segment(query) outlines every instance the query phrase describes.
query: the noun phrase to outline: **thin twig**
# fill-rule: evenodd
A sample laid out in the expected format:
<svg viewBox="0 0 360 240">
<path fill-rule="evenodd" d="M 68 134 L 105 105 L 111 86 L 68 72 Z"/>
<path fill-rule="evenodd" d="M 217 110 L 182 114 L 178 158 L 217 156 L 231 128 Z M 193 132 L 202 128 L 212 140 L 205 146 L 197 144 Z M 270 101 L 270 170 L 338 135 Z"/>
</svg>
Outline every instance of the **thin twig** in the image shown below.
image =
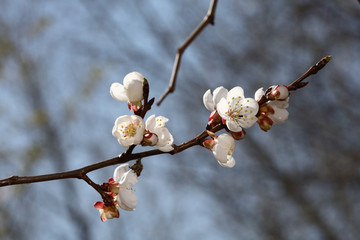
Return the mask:
<svg viewBox="0 0 360 240">
<path fill-rule="evenodd" d="M 319 71 L 331 60 L 332 56 L 325 56 L 318 62 L 312 66 L 302 75 L 296 80 L 287 86 L 288 90 L 290 91 L 294 91 L 307 85 L 309 83 L 307 82 L 303 82 L 303 80 L 304 80 L 311 75 L 315 74 Z M 269 99 L 264 95 L 258 102 L 259 106 L 260 106 L 267 102 Z"/>
<path fill-rule="evenodd" d="M 328 56 L 324 57 L 317 63 L 309 68 L 305 73 L 292 83 L 289 85 L 288 86 L 288 90 L 293 91 L 299 88 L 301 88 L 307 85 L 309 83 L 307 82 L 301 82 L 305 79 L 311 75 L 315 74 L 320 70 L 331 60 L 332 56 Z"/>
<path fill-rule="evenodd" d="M 178 49 L 175 57 L 172 74 L 170 80 L 168 89 L 167 89 L 157 102 L 156 104 L 159 106 L 166 96 L 170 93 L 174 92 L 178 73 L 180 65 L 182 55 L 186 49 L 192 42 L 202 31 L 208 24 L 210 24 L 214 25 L 215 13 L 217 2 L 217 0 L 213 0 L 210 4 L 209 10 L 204 18 L 201 22 Z"/>
</svg>

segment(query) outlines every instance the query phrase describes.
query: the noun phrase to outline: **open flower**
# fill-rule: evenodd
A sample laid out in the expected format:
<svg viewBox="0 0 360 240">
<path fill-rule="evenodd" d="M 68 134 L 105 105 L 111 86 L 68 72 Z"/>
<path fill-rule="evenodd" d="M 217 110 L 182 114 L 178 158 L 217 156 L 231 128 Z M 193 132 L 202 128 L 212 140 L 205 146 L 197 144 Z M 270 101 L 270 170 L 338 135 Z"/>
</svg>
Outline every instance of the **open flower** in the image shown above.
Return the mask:
<svg viewBox="0 0 360 240">
<path fill-rule="evenodd" d="M 243 89 L 240 87 L 233 87 L 228 93 L 226 97 L 221 99 L 216 106 L 218 112 L 222 119 L 226 121 L 226 125 L 229 130 L 234 132 L 238 132 L 242 131 L 242 128 L 248 128 L 252 126 L 257 120 L 256 115 L 258 111 L 258 103 L 254 99 L 250 98 L 245 98 Z"/>
<path fill-rule="evenodd" d="M 120 184 L 118 194 L 116 198 L 118 204 L 121 209 L 128 211 L 134 211 L 136 207 L 138 201 L 136 196 L 132 188 L 138 181 L 138 177 L 136 173 L 131 169 L 129 169 L 129 164 L 122 164 L 115 169 L 114 174 L 114 180 Z"/>
<path fill-rule="evenodd" d="M 114 205 L 106 206 L 104 202 L 96 202 L 94 205 L 95 208 L 99 210 L 100 214 L 101 221 L 106 221 L 107 219 L 118 218 L 119 218 L 119 213 L 118 206 L 116 201 L 114 201 L 113 204 Z"/>
<path fill-rule="evenodd" d="M 123 81 L 123 85 L 117 82 L 112 84 L 110 88 L 110 93 L 113 98 L 119 101 L 127 101 L 133 105 L 140 105 L 143 98 L 143 84 L 144 76 L 141 74 L 137 72 L 131 72 L 124 77 Z"/>
<path fill-rule="evenodd" d="M 145 129 L 145 125 L 144 121 L 140 116 L 134 115 L 130 116 L 126 115 L 124 116 L 118 117 L 115 122 L 112 132 L 113 136 L 117 138 L 118 142 L 124 147 L 128 147 L 134 144 L 140 144 L 143 138 L 143 136 Z"/>
<path fill-rule="evenodd" d="M 173 137 L 169 131 L 166 127 L 166 122 L 168 122 L 168 119 L 162 116 L 159 116 L 155 118 L 155 115 L 151 115 L 146 121 L 145 126 L 146 124 L 146 132 L 144 136 L 144 140 L 143 141 L 144 145 L 154 146 L 158 148 L 160 150 L 164 152 L 169 152 L 173 150 L 172 144 L 174 139 L 173 138 Z"/>
</svg>

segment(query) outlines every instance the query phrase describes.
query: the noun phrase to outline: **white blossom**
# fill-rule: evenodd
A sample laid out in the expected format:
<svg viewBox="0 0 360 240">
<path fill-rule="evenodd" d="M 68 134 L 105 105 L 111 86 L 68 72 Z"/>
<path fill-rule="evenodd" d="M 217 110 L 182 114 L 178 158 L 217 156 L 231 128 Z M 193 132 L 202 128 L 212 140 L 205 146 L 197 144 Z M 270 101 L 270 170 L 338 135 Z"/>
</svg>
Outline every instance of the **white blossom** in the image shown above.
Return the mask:
<svg viewBox="0 0 360 240">
<path fill-rule="evenodd" d="M 119 182 L 120 185 L 118 194 L 116 198 L 118 204 L 121 209 L 129 211 L 134 211 L 136 207 L 138 201 L 136 196 L 132 188 L 138 182 L 138 178 L 136 173 L 131 169 L 129 169 L 129 164 L 122 164 L 115 169 L 114 174 L 114 181 Z"/>
<path fill-rule="evenodd" d="M 254 99 L 250 98 L 245 98 L 243 89 L 240 87 L 235 87 L 229 91 L 226 97 L 227 98 L 223 97 L 216 106 L 218 112 L 222 119 L 226 120 L 226 125 L 229 130 L 234 132 L 238 132 L 242 131 L 242 128 L 248 128 L 252 126 L 257 120 L 256 115 L 258 111 L 258 103 Z"/>
<path fill-rule="evenodd" d="M 128 147 L 134 144 L 136 145 L 141 143 L 144 133 L 145 129 L 145 125 L 144 121 L 140 116 L 134 115 L 131 116 L 125 115 L 124 116 L 118 117 L 115 122 L 112 132 L 113 136 L 117 138 L 118 142 L 124 147 Z"/>
<path fill-rule="evenodd" d="M 235 160 L 232 155 L 235 149 L 235 141 L 233 137 L 225 133 L 219 135 L 219 136 L 215 138 L 215 143 L 213 147 L 212 146 L 212 151 L 219 164 L 224 167 L 228 167 L 231 168 L 236 164 Z"/>
<path fill-rule="evenodd" d="M 172 144 L 174 139 L 173 138 L 173 137 L 169 131 L 166 127 L 166 122 L 168 122 L 168 119 L 162 116 L 159 116 L 155 118 L 155 115 L 151 115 L 146 121 L 145 126 L 146 124 L 146 130 L 149 135 L 152 135 L 153 138 L 148 141 L 152 142 L 148 145 L 153 145 L 163 152 L 169 152 L 173 150 Z M 146 138 L 145 136 L 144 141 Z"/>
<path fill-rule="evenodd" d="M 125 76 L 123 80 L 123 84 L 117 83 L 117 82 L 112 84 L 110 88 L 110 93 L 113 98 L 119 101 L 127 101 L 133 105 L 137 105 L 142 101 L 143 97 L 143 79 L 144 79 L 143 75 L 137 72 L 131 72 Z"/>
</svg>

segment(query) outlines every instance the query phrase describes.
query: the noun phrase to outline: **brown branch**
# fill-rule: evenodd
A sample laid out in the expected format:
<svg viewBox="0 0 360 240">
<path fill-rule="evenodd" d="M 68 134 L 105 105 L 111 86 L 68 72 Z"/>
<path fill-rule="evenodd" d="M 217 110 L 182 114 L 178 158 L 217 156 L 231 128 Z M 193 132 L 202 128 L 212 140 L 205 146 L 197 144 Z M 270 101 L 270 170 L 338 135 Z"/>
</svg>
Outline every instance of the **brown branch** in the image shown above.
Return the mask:
<svg viewBox="0 0 360 240">
<path fill-rule="evenodd" d="M 291 91 L 298 90 L 296 89 L 301 88 L 307 85 L 309 83 L 307 82 L 301 82 L 305 79 L 311 75 L 315 74 L 319 71 L 331 60 L 332 56 L 327 56 L 325 57 L 324 57 L 317 63 L 309 68 L 305 73 L 292 83 L 289 85 L 288 86 L 288 90 Z"/>
<path fill-rule="evenodd" d="M 31 176 L 22 176 L 24 177 L 14 176 L 0 180 L 0 187 L 12 185 L 40 182 L 48 181 L 71 178 L 75 178 L 84 180 L 102 195 L 104 194 L 99 187 L 88 178 L 87 173 L 106 167 L 122 163 L 125 163 L 132 160 L 163 154 L 166 153 L 159 150 L 154 150 L 137 153 L 132 153 L 135 145 L 129 147 L 126 151 L 117 157 L 106 160 L 74 170 L 63 172 L 50 174 Z M 313 66 L 299 78 L 288 86 L 289 90 L 295 90 L 304 86 L 308 83 L 301 82 L 311 75 L 315 74 L 325 66 L 330 60 L 332 56 L 326 56 Z M 196 145 L 201 145 L 202 142 L 208 135 L 207 129 L 193 139 L 179 145 L 173 144 L 174 150 L 168 153 L 172 155 L 183 151 L 188 148 L 192 147 Z M 217 132 L 225 127 L 220 124 L 208 130 L 212 132 Z M 145 104 L 146 106 L 144 113 L 151 108 L 153 100 L 152 98 L 149 103 Z M 263 97 L 258 103 L 261 105 L 265 103 L 267 99 Z"/>
<path fill-rule="evenodd" d="M 75 178 L 84 180 L 102 195 L 103 195 L 101 189 L 97 187 L 98 185 L 94 183 L 90 180 L 86 174 L 93 171 L 110 166 L 127 162 L 138 159 L 166 153 L 159 150 L 153 150 L 137 153 L 131 153 L 135 147 L 135 145 L 129 147 L 126 151 L 117 157 L 116 157 L 93 164 L 74 170 L 57 173 L 40 175 L 32 176 L 13 176 L 0 180 L 0 187 L 13 185 L 34 183 L 39 182 L 58 180 L 62 179 Z M 183 151 L 187 149 L 196 145 L 201 145 L 202 142 L 208 135 L 206 130 L 187 142 L 183 143 L 179 145 L 173 145 L 174 150 L 168 153 L 172 155 Z M 214 132 L 221 130 L 224 126 L 219 125 L 210 130 Z"/>
<path fill-rule="evenodd" d="M 301 82 L 311 75 L 315 74 L 319 71 L 324 67 L 325 67 L 327 63 L 331 60 L 332 56 L 325 56 L 318 62 L 312 66 L 302 75 L 296 80 L 289 85 L 287 86 L 289 91 L 294 91 L 307 85 L 309 83 L 307 82 Z M 267 99 L 266 94 L 258 101 L 259 106 L 260 106 L 267 102 L 270 99 Z"/>
<path fill-rule="evenodd" d="M 217 0 L 213 0 L 210 4 L 209 10 L 204 18 L 201 22 L 178 49 L 175 57 L 172 74 L 170 80 L 168 89 L 165 92 L 156 103 L 158 107 L 168 94 L 174 92 L 177 78 L 177 76 L 180 65 L 182 55 L 186 49 L 192 42 L 202 31 L 208 24 L 210 24 L 214 25 L 215 12 L 217 3 Z"/>
</svg>

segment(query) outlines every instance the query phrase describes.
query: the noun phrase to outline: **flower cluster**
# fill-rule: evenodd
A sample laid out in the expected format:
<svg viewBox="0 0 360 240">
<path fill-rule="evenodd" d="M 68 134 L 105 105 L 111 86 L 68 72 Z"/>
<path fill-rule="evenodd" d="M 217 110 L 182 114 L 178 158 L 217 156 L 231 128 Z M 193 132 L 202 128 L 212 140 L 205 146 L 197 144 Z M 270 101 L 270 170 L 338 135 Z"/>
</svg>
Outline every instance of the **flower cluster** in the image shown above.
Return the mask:
<svg viewBox="0 0 360 240">
<path fill-rule="evenodd" d="M 142 103 L 145 93 L 144 88 L 148 86 L 146 79 L 139 72 L 133 72 L 126 75 L 123 81 L 123 84 L 117 83 L 113 83 L 110 88 L 110 93 L 113 98 L 120 101 L 127 101 L 130 109 L 134 110 L 134 115 L 128 116 L 130 115 L 121 116 L 117 118 L 113 127 L 112 134 L 122 146 L 127 147 L 133 145 L 154 146 L 160 150 L 165 152 L 169 152 L 173 150 L 172 143 L 173 145 L 173 137 L 167 128 L 165 124 L 168 120 L 168 119 L 162 116 L 156 117 L 153 115 L 148 118 L 145 122 L 141 116 L 137 115 L 144 107 Z"/>
<path fill-rule="evenodd" d="M 151 115 L 145 122 L 143 117 L 150 108 L 154 99 L 148 101 L 149 86 L 147 81 L 142 74 L 135 72 L 131 72 L 124 77 L 123 84 L 117 83 L 113 83 L 110 88 L 110 93 L 113 98 L 119 101 L 126 101 L 130 110 L 134 111 L 134 115 L 127 115 L 121 116 L 116 119 L 112 130 L 112 134 L 118 141 L 120 145 L 127 148 L 133 145 L 153 146 L 164 152 L 169 152 L 174 149 L 172 145 L 174 140 L 172 135 L 166 127 L 167 117 Z M 118 207 L 124 210 L 133 211 L 137 204 L 137 198 L 132 188 L 138 181 L 138 173 L 129 168 L 129 164 L 123 164 L 115 169 L 114 176 L 108 182 L 101 185 L 101 189 L 106 194 L 103 197 L 103 202 L 96 202 L 94 206 L 99 210 L 102 221 L 119 217 Z"/>
<path fill-rule="evenodd" d="M 261 88 L 255 92 L 255 98 L 245 98 L 243 89 L 238 86 L 228 90 L 221 86 L 212 91 L 208 89 L 203 96 L 203 102 L 206 108 L 211 112 L 205 134 L 200 139 L 201 144 L 211 151 L 220 165 L 224 167 L 233 168 L 236 162 L 233 156 L 236 145 L 235 140 L 242 140 L 246 133 L 245 131 L 257 122 L 262 130 L 267 131 L 275 124 L 283 123 L 288 117 L 287 109 L 289 98 L 289 90 L 287 86 L 277 85 L 269 88 L 265 91 Z M 126 101 L 130 110 L 133 110 L 134 114 L 117 117 L 112 130 L 112 134 L 122 146 L 128 148 L 135 145 L 152 146 L 164 152 L 170 152 L 174 150 L 173 143 L 173 136 L 166 127 L 167 117 L 150 115 L 145 122 L 144 118 L 146 112 L 150 109 L 154 99 L 148 101 L 149 87 L 147 80 L 139 72 L 133 72 L 126 75 L 122 83 L 113 83 L 110 88 L 110 93 L 113 98 L 119 101 Z M 114 176 L 101 186 L 103 201 L 95 203 L 94 207 L 99 210 L 102 221 L 119 217 L 119 207 L 124 210 L 129 211 L 135 210 L 137 203 L 137 198 L 132 188 L 137 183 L 142 167 L 140 159 L 132 167 L 125 163 L 115 169 Z M 228 132 L 218 135 L 214 133 L 224 128 Z M 197 136 L 192 143 L 196 144 L 200 143 Z M 211 138 L 206 139 L 206 135 Z"/>
<path fill-rule="evenodd" d="M 203 97 L 204 106 L 211 112 L 208 123 L 208 129 L 211 129 L 221 123 L 231 135 L 225 133 L 218 136 L 208 130 L 208 135 L 212 138 L 203 141 L 203 145 L 207 148 L 212 151 L 219 164 L 224 167 L 232 167 L 236 164 L 232 155 L 235 148 L 235 140 L 241 140 L 246 134 L 245 129 L 249 128 L 257 122 L 261 128 L 265 131 L 269 130 L 273 124 L 283 123 L 288 118 L 288 114 L 287 110 L 289 98 L 289 92 L 286 86 L 283 85 L 271 86 L 265 93 L 261 87 L 255 94 L 255 98 L 244 98 L 244 90 L 240 87 L 234 87 L 229 91 L 225 88 L 221 86 L 217 88 L 211 93 L 210 89 L 206 91 Z M 265 97 L 265 102 L 259 105 L 259 100 Z"/>
<path fill-rule="evenodd" d="M 257 121 L 259 125 L 262 130 L 267 131 L 271 128 L 273 124 L 279 124 L 283 122 L 288 119 L 289 112 L 285 109 L 289 106 L 289 92 L 287 87 L 283 85 L 278 85 L 274 86 L 271 86 L 265 93 L 262 87 L 255 92 L 255 98 L 258 102 L 264 97 L 268 100 L 260 107 Z"/>
<path fill-rule="evenodd" d="M 122 209 L 127 211 L 131 211 L 135 210 L 137 203 L 137 198 L 134 192 L 132 187 L 138 182 L 138 177 L 136 173 L 131 169 L 129 169 L 129 164 L 122 164 L 115 169 L 113 178 L 109 179 L 108 183 L 102 184 L 102 189 L 108 194 L 111 201 L 103 202 L 95 202 L 94 207 L 98 209 L 100 213 L 100 217 L 102 221 L 106 221 L 107 219 L 118 218 L 119 214 L 118 207 Z"/>
</svg>

